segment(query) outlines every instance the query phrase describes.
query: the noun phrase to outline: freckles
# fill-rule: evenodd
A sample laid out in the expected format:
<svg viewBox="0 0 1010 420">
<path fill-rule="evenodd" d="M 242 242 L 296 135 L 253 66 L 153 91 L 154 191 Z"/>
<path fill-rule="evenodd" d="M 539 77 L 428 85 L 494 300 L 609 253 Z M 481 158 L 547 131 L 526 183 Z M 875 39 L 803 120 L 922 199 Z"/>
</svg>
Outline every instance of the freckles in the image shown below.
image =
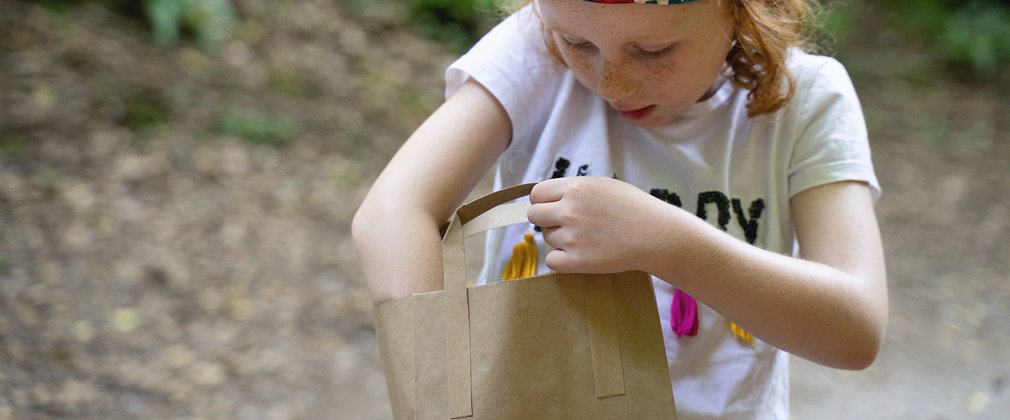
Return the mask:
<svg viewBox="0 0 1010 420">
<path fill-rule="evenodd" d="M 658 66 L 651 71 L 649 79 L 653 87 L 664 87 L 669 88 L 670 84 L 677 80 L 680 74 L 682 69 L 673 64 L 666 64 L 668 65 Z"/>
<path fill-rule="evenodd" d="M 595 86 L 593 73 L 591 64 L 586 61 L 570 55 L 564 57 L 569 68 L 573 73 L 578 81 L 588 88 L 591 88 Z"/>
<path fill-rule="evenodd" d="M 676 65 L 672 64 L 661 66 L 652 73 L 656 76 L 656 80 L 667 80 L 672 79 L 675 75 L 679 73 Z"/>
<path fill-rule="evenodd" d="M 605 71 L 599 83 L 600 89 L 603 90 L 610 90 L 617 87 L 620 87 L 618 78 L 615 77 L 613 71 Z"/>
</svg>

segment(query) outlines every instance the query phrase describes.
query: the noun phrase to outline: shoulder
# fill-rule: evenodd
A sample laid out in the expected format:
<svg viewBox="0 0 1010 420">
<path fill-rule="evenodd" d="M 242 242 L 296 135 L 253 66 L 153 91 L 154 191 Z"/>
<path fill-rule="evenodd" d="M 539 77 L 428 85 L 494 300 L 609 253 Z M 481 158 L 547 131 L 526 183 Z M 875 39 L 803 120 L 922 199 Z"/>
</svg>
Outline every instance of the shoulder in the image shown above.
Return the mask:
<svg viewBox="0 0 1010 420">
<path fill-rule="evenodd" d="M 795 48 L 790 51 L 788 62 L 788 66 L 796 82 L 795 95 L 800 102 L 815 102 L 832 98 L 847 97 L 855 98 L 855 89 L 848 73 L 843 64 L 833 57 L 811 54 Z"/>
<path fill-rule="evenodd" d="M 871 187 L 875 198 L 879 193 L 879 187 L 873 170 L 869 147 L 868 133 L 862 107 L 852 81 L 842 63 L 831 57 L 814 55 L 795 50 L 790 55 L 789 64 L 796 81 L 796 91 L 791 104 L 784 111 L 782 121 L 789 125 L 791 131 L 790 186 L 791 195 L 815 186 L 837 181 L 852 180 L 867 182 Z"/>
<path fill-rule="evenodd" d="M 797 80 L 797 82 L 806 81 L 823 77 L 849 79 L 848 74 L 843 64 L 833 57 L 809 53 L 797 48 L 792 48 L 789 52 L 787 60 L 787 66 Z"/>
<path fill-rule="evenodd" d="M 565 83 L 567 70 L 548 50 L 543 35 L 541 22 L 530 6 L 526 6 L 500 23 L 487 34 L 468 52 L 449 66 L 446 72 L 446 96 L 450 97 L 468 80 L 474 80 L 486 89 L 506 112 L 512 124 L 514 139 L 526 138 L 539 130 L 557 99 L 558 93 Z"/>
<path fill-rule="evenodd" d="M 564 69 L 551 54 L 544 41 L 541 22 L 531 6 L 526 6 L 503 20 L 484 36 L 465 54 L 449 66 L 446 72 L 447 93 L 450 94 L 468 78 L 473 78 L 486 85 L 498 80 L 480 80 L 484 79 L 498 79 L 505 84 L 524 85 L 530 83 L 530 77 L 534 75 L 541 79 L 561 73 Z"/>
<path fill-rule="evenodd" d="M 811 54 L 798 49 L 791 49 L 788 61 L 788 66 L 795 80 L 794 96 L 786 112 L 792 113 L 801 121 L 816 120 L 829 115 L 850 114 L 861 114 L 861 106 L 853 83 L 843 64 L 833 57 Z"/>
</svg>

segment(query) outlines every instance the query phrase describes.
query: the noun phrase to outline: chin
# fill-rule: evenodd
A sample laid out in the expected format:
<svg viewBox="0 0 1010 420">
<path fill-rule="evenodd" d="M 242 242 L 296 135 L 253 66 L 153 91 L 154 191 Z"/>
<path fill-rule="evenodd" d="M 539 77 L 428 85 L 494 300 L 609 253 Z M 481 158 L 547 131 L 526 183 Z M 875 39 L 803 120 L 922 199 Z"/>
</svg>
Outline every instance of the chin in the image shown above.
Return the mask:
<svg viewBox="0 0 1010 420">
<path fill-rule="evenodd" d="M 642 127 L 651 128 L 661 127 L 672 123 L 679 117 L 679 113 L 672 115 L 650 115 L 649 117 L 638 120 L 629 121 L 634 125 Z"/>
</svg>

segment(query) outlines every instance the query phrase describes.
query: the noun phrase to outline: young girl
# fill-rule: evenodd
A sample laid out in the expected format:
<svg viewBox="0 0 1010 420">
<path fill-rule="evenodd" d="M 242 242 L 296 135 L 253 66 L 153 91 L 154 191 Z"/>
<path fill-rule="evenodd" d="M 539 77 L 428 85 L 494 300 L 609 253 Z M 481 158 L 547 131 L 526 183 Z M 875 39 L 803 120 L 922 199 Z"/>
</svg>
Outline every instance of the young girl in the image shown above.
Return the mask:
<svg viewBox="0 0 1010 420">
<path fill-rule="evenodd" d="M 800 51 L 802 29 L 808 26 L 811 10 L 805 0 L 658 0 L 538 0 L 514 13 L 447 70 L 447 100 L 407 141 L 378 178 L 354 220 L 353 232 L 373 300 L 378 302 L 442 288 L 439 228 L 497 160 L 496 188 L 539 180 L 530 197 L 529 225 L 511 227 L 488 235 L 483 281 L 498 279 L 514 245 L 533 230 L 541 252 L 539 271 L 595 273 L 640 270 L 652 274 L 680 418 L 788 418 L 788 352 L 830 367 L 864 369 L 876 359 L 886 330 L 887 296 L 884 260 L 873 208 L 879 189 L 871 163 L 866 130 L 859 102 L 844 68 L 837 61 Z"/>
</svg>

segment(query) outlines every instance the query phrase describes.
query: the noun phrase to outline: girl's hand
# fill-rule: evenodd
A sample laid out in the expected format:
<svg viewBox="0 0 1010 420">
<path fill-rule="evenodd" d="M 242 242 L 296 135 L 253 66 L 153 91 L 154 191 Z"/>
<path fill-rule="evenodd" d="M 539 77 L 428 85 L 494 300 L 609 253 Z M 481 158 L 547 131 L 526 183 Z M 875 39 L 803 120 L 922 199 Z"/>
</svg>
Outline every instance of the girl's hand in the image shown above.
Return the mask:
<svg viewBox="0 0 1010 420">
<path fill-rule="evenodd" d="M 530 222 L 542 228 L 545 242 L 554 248 L 546 257 L 546 265 L 556 272 L 609 273 L 637 270 L 646 271 L 647 263 L 663 242 L 670 241 L 657 228 L 659 219 L 667 216 L 673 207 L 624 182 L 609 178 L 567 177 L 539 182 L 529 195 L 532 205 L 527 213 Z"/>
</svg>

